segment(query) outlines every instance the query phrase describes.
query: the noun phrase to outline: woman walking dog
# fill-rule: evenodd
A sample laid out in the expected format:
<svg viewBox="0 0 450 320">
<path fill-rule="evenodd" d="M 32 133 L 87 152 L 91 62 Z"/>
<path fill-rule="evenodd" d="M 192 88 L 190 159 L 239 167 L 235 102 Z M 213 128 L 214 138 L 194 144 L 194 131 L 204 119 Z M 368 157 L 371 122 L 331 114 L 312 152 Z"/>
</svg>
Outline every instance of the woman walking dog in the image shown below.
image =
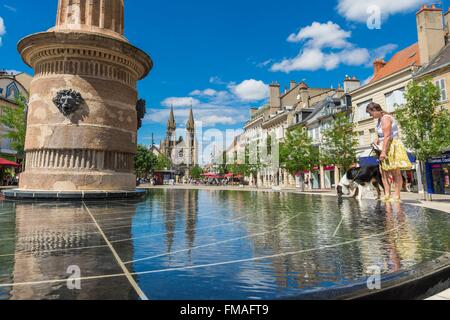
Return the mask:
<svg viewBox="0 0 450 320">
<path fill-rule="evenodd" d="M 383 110 L 379 104 L 371 103 L 367 107 L 367 111 L 373 119 L 378 119 L 378 123 L 376 127 L 378 136 L 375 142 L 381 152 L 379 160 L 380 160 L 380 167 L 385 193 L 384 201 L 388 201 L 392 200 L 400 203 L 401 197 L 401 192 L 403 181 L 401 170 L 412 169 L 412 164 L 408 157 L 407 152 L 405 147 L 399 138 L 399 127 L 397 122 L 393 116 Z M 391 199 L 391 184 L 390 177 L 392 177 L 394 183 L 395 191 L 394 197 Z"/>
</svg>

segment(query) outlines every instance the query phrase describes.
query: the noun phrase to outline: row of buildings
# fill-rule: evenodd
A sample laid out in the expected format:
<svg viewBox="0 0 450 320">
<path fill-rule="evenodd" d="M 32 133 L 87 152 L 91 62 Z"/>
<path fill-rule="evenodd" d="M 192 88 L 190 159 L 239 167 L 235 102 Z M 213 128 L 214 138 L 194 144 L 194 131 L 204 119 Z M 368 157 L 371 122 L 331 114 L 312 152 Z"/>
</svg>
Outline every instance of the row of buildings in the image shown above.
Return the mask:
<svg viewBox="0 0 450 320">
<path fill-rule="evenodd" d="M 422 6 L 416 15 L 417 24 L 418 42 L 397 52 L 389 61 L 378 59 L 374 61 L 374 77 L 364 85 L 355 77 L 346 76 L 343 85 L 336 89 L 311 87 L 304 82 L 291 81 L 290 86 L 281 92 L 279 83 L 271 83 L 268 104 L 256 109 L 250 109 L 250 120 L 244 125 L 244 133 L 237 137 L 227 151 L 227 159 L 233 159 L 233 155 L 244 150 L 245 146 L 263 143 L 269 135 L 282 142 L 288 130 L 298 126 L 306 127 L 315 144 L 321 144 L 322 132 L 330 125 L 336 112 L 349 112 L 355 124 L 358 137 L 357 155 L 361 163 L 370 161 L 371 144 L 376 137 L 375 122 L 366 112 L 367 105 L 372 102 L 379 103 L 387 112 L 395 112 L 395 107 L 405 103 L 404 93 L 408 83 L 414 79 L 420 80 L 430 76 L 440 89 L 442 107 L 450 109 L 450 102 L 447 89 L 450 79 L 450 9 L 444 14 L 441 8 Z M 439 157 L 430 159 L 427 165 L 428 184 L 427 188 L 430 193 L 450 193 L 450 149 Z M 259 171 L 256 177 L 248 177 L 249 184 L 267 187 L 280 186 L 298 186 L 300 173 L 295 178 L 282 169 L 274 171 L 266 168 Z M 310 188 L 321 189 L 333 188 L 340 177 L 340 171 L 333 165 L 317 167 L 313 172 L 306 173 Z M 417 163 L 414 169 L 404 174 L 419 191 L 424 188 L 417 177 L 420 175 Z"/>
<path fill-rule="evenodd" d="M 28 99 L 29 89 L 32 78 L 33 77 L 25 73 L 20 73 L 18 74 L 0 70 L 0 107 L 4 106 L 15 108 L 16 106 L 16 100 L 20 95 Z M 0 126 L 0 157 L 15 161 L 20 160 L 18 157 L 17 152 L 11 148 L 11 142 L 6 138 L 4 136 L 10 129 Z M 0 114 L 4 111 L 0 108 Z"/>
</svg>

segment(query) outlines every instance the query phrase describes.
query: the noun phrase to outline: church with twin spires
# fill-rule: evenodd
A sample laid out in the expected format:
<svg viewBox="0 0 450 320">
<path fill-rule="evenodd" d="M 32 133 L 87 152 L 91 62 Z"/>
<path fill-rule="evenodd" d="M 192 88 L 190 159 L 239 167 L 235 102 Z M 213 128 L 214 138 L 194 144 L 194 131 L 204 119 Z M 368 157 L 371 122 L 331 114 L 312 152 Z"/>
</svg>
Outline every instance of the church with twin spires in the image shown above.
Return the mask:
<svg viewBox="0 0 450 320">
<path fill-rule="evenodd" d="M 160 143 L 160 152 L 172 161 L 172 169 L 179 172 L 183 176 L 188 176 L 192 168 L 198 165 L 198 145 L 196 136 L 195 122 L 192 107 L 190 110 L 189 118 L 186 125 L 186 134 L 185 139 L 181 136 L 177 138 L 177 128 L 173 108 L 172 106 L 167 124 L 166 138 Z"/>
</svg>

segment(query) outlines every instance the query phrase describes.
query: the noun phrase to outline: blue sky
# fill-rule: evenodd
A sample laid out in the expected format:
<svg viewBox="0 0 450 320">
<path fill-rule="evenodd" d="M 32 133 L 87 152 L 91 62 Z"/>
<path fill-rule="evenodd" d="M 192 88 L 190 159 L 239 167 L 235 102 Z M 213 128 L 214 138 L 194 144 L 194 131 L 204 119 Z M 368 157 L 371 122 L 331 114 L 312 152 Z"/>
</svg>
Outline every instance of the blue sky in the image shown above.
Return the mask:
<svg viewBox="0 0 450 320">
<path fill-rule="evenodd" d="M 188 116 L 189 105 L 193 104 L 196 120 L 203 120 L 205 130 L 212 127 L 220 130 L 241 128 L 249 115 L 249 108 L 264 105 L 267 95 L 267 84 L 277 80 L 283 87 L 289 85 L 290 80 L 305 81 L 312 87 L 337 87 L 346 75 L 356 76 L 363 81 L 373 74 L 371 63 L 375 57 L 391 57 L 394 52 L 417 42 L 415 13 L 425 0 L 360 0 L 278 1 L 260 0 L 256 1 L 234 0 L 221 1 L 199 0 L 192 1 L 180 0 L 165 1 L 161 0 L 126 0 L 126 35 L 130 42 L 149 53 L 154 61 L 155 67 L 148 77 L 139 83 L 139 95 L 147 101 L 148 114 L 139 133 L 139 143 L 150 144 L 153 132 L 157 144 L 163 138 L 170 105 L 174 105 L 177 124 L 184 126 Z M 57 4 L 57 0 L 24 1 L 0 0 L 0 69 L 25 71 L 32 73 L 23 63 L 16 50 L 16 44 L 20 38 L 35 32 L 46 30 L 54 25 Z M 382 18 L 380 29 L 369 29 L 366 22 L 369 17 L 367 10 L 373 10 L 372 5 L 377 5 Z"/>
</svg>

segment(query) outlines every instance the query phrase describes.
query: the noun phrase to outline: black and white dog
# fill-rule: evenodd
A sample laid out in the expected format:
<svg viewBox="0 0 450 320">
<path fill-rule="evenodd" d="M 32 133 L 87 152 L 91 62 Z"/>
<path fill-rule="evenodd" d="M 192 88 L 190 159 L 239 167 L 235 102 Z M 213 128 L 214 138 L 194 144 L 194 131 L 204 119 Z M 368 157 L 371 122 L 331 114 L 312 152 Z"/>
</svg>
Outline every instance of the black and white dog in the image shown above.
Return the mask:
<svg viewBox="0 0 450 320">
<path fill-rule="evenodd" d="M 368 191 L 374 187 L 380 200 L 381 196 L 381 192 L 384 187 L 382 181 L 380 169 L 378 165 L 376 166 L 371 166 L 349 169 L 341 180 L 337 187 L 337 192 L 340 197 L 344 195 L 350 195 L 353 197 L 358 197 L 359 200 L 361 200 L 365 190 Z"/>
</svg>

